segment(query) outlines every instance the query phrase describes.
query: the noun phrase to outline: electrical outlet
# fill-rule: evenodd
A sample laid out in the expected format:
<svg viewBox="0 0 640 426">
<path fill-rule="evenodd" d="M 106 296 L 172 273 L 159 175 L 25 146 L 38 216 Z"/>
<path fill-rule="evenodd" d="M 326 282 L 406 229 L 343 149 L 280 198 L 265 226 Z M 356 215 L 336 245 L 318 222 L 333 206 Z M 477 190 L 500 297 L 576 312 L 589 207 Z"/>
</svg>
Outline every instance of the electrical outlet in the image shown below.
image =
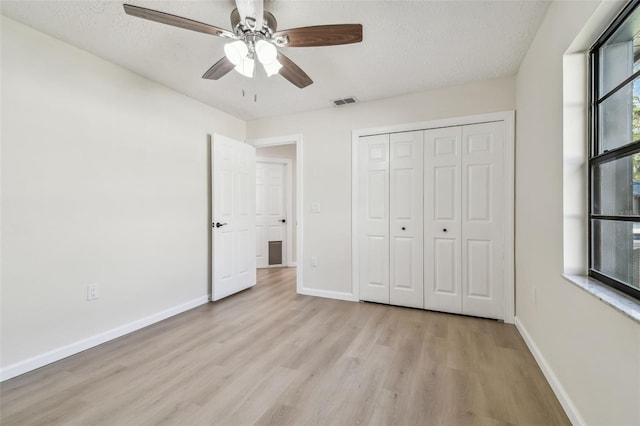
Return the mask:
<svg viewBox="0 0 640 426">
<path fill-rule="evenodd" d="M 316 256 L 312 256 L 310 260 L 311 266 L 313 267 L 317 267 L 317 258 Z"/>
<path fill-rule="evenodd" d="M 94 284 L 89 284 L 87 287 L 87 299 L 88 301 L 93 300 L 99 298 L 99 287 L 97 283 L 92 283 Z"/>
<path fill-rule="evenodd" d="M 312 202 L 311 205 L 311 212 L 314 213 L 320 213 L 320 203 L 318 202 Z"/>
</svg>

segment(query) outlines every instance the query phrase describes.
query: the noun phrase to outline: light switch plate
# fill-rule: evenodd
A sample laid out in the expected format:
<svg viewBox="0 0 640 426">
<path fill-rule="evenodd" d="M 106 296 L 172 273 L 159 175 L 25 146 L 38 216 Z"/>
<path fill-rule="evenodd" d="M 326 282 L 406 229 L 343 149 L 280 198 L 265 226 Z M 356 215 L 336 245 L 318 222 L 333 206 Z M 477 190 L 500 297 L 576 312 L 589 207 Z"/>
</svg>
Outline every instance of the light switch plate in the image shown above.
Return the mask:
<svg viewBox="0 0 640 426">
<path fill-rule="evenodd" d="M 99 298 L 99 285 L 96 283 L 92 283 L 87 286 L 87 299 L 88 301 L 93 300 Z"/>
</svg>

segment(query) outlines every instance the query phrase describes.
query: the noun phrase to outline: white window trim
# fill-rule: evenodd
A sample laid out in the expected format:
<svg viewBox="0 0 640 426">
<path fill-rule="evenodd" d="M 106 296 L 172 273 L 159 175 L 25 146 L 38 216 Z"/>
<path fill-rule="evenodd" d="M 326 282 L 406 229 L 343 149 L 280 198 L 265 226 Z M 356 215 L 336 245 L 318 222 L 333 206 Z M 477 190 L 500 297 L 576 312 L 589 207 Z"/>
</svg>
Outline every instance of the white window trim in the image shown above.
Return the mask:
<svg viewBox="0 0 640 426">
<path fill-rule="evenodd" d="M 635 299 L 604 284 L 588 275 L 588 175 L 589 145 L 587 130 L 589 126 L 588 117 L 589 102 L 588 91 L 588 50 L 626 5 L 626 2 L 602 2 L 566 51 L 563 60 L 563 272 L 562 276 L 567 280 L 633 320 L 640 323 L 640 301 Z"/>
</svg>

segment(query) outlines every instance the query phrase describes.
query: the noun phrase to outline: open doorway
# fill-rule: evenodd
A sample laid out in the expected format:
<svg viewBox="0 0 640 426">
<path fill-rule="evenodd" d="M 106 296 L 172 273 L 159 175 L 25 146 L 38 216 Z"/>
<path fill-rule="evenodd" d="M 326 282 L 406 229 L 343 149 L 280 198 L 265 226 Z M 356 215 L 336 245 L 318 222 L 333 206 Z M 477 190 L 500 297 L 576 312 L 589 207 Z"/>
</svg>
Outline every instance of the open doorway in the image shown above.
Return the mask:
<svg viewBox="0 0 640 426">
<path fill-rule="evenodd" d="M 295 233 L 292 226 L 295 222 L 294 210 L 296 201 L 294 194 L 293 183 L 295 171 L 295 145 L 281 145 L 283 146 L 256 148 L 256 267 L 260 269 L 276 267 L 295 267 Z"/>
<path fill-rule="evenodd" d="M 298 293 L 302 285 L 302 207 L 302 137 L 298 135 L 247 141 L 256 148 L 256 261 L 258 281 L 271 281 L 279 277 L 286 278 L 289 283 L 295 277 L 295 288 Z"/>
</svg>

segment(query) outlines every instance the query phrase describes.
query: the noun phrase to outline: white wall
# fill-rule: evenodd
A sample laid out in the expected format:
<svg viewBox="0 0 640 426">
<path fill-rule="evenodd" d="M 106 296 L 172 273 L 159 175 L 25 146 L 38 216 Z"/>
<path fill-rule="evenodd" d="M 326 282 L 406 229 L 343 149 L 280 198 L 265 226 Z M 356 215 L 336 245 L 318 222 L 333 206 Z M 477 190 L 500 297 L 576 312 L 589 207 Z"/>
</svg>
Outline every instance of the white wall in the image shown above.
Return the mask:
<svg viewBox="0 0 640 426">
<path fill-rule="evenodd" d="M 272 118 L 251 121 L 247 123 L 247 138 L 263 138 L 302 133 L 304 141 L 304 171 L 303 182 L 305 194 L 304 217 L 304 288 L 345 295 L 352 293 L 351 272 L 351 132 L 358 129 L 509 110 L 515 107 L 514 78 L 503 78 L 424 92 L 377 101 Z M 311 202 L 320 202 L 321 213 L 310 213 Z M 317 256 L 317 267 L 310 267 L 310 256 Z"/>
<path fill-rule="evenodd" d="M 596 425 L 640 425 L 640 325 L 561 277 L 563 266 L 563 55 L 598 5 L 598 1 L 570 2 L 553 2 L 517 74 L 516 194 L 516 313 L 522 329 L 528 334 L 557 381 L 561 395 L 572 419 L 577 422 Z M 537 288 L 537 304 L 534 299 L 534 288 Z M 573 256 L 572 261 L 582 256 Z"/>
<path fill-rule="evenodd" d="M 291 228 L 293 233 L 292 238 L 292 257 L 294 258 L 287 261 L 296 262 L 297 248 L 296 223 L 297 199 L 296 195 L 297 191 L 296 181 L 297 177 L 296 150 L 296 144 L 287 144 L 289 145 L 284 145 L 261 147 L 256 147 L 256 157 L 288 159 L 291 161 L 292 197 L 291 203 L 292 213 L 292 217 L 287 219 L 293 224 Z"/>
<path fill-rule="evenodd" d="M 246 123 L 2 16 L 1 40 L 2 165 L 1 364 L 3 368 L 178 305 L 206 297 L 208 291 L 207 268 L 207 134 L 216 132 L 244 140 Z M 98 300 L 86 302 L 86 285 L 99 282 L 101 294 Z"/>
</svg>

